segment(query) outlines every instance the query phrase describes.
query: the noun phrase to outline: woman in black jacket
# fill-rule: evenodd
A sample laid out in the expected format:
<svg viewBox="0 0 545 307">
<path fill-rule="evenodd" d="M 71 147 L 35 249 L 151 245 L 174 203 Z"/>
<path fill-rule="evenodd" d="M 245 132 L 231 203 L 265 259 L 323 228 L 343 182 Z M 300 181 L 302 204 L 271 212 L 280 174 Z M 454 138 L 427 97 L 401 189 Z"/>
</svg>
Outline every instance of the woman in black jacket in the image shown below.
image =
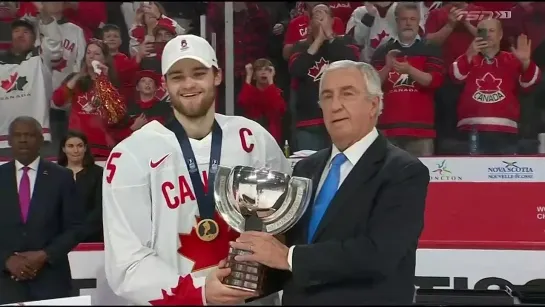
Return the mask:
<svg viewBox="0 0 545 307">
<path fill-rule="evenodd" d="M 80 200 L 83 201 L 86 209 L 86 221 L 85 226 L 82 232 L 82 242 L 103 242 L 102 217 L 102 178 L 103 168 L 95 164 L 94 159 L 88 147 L 87 137 L 82 133 L 78 131 L 70 130 L 65 138 L 61 141 L 58 159 L 58 164 L 72 170 L 76 183 L 76 187 Z"/>
</svg>

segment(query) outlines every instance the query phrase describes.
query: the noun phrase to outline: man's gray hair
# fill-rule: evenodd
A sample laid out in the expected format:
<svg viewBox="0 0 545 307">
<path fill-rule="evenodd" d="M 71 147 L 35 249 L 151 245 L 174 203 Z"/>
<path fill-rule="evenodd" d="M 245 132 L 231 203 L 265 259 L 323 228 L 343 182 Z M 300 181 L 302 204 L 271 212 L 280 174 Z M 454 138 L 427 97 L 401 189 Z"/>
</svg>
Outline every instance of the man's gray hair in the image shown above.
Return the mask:
<svg viewBox="0 0 545 307">
<path fill-rule="evenodd" d="M 14 119 L 10 124 L 8 130 L 9 135 L 11 136 L 13 132 L 14 125 L 20 122 L 28 123 L 33 125 L 35 126 L 36 132 L 41 133 L 42 131 L 42 127 L 39 121 L 36 119 L 32 117 L 28 116 L 19 116 Z"/>
<path fill-rule="evenodd" d="M 383 109 L 383 97 L 382 84 L 378 73 L 374 67 L 364 62 L 357 62 L 350 60 L 342 60 L 331 63 L 324 71 L 320 80 L 319 87 L 319 93 L 321 93 L 323 85 L 323 81 L 327 72 L 338 69 L 355 68 L 359 70 L 362 74 L 366 82 L 366 86 L 368 93 L 371 97 L 378 97 L 379 101 L 379 111 L 377 116 L 381 114 Z"/>
<path fill-rule="evenodd" d="M 395 17 L 397 18 L 402 10 L 414 10 L 420 13 L 420 7 L 419 3 L 415 2 L 397 2 L 394 12 Z"/>
</svg>

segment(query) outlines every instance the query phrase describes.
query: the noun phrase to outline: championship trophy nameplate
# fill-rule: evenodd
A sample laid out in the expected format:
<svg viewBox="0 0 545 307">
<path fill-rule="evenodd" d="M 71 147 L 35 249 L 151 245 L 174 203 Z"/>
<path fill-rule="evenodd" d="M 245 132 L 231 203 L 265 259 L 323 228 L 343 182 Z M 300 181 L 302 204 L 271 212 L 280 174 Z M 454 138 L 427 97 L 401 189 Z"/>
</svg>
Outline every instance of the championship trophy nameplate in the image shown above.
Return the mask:
<svg viewBox="0 0 545 307">
<path fill-rule="evenodd" d="M 214 183 L 214 192 L 216 208 L 222 217 L 230 227 L 239 232 L 250 231 L 261 231 L 274 235 L 283 233 L 295 225 L 304 213 L 311 199 L 312 187 L 311 179 L 300 177 L 293 177 L 287 174 L 263 168 L 256 168 L 244 166 L 229 167 L 219 166 Z M 234 256 L 252 252 L 236 249 L 230 247 L 227 265 L 231 268 L 231 274 L 222 282 L 230 287 L 251 292 L 260 292 L 263 283 L 265 266 L 257 263 L 235 261 Z"/>
</svg>

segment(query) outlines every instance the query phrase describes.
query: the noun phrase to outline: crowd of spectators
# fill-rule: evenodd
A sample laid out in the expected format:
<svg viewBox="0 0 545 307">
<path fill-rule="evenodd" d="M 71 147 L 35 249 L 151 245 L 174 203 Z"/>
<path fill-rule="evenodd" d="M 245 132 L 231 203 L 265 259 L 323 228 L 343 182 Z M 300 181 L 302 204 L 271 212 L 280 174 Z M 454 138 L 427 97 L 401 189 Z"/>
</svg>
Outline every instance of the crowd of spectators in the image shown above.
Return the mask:
<svg viewBox="0 0 545 307">
<path fill-rule="evenodd" d="M 347 59 L 369 62 L 378 70 L 382 81 L 384 108 L 379 119 L 378 129 L 395 144 L 418 156 L 481 154 L 537 154 L 545 145 L 545 90 L 540 71 L 545 65 L 545 4 L 538 2 L 425 2 L 233 2 L 233 54 L 225 54 L 225 2 L 2 2 L 0 25 L 0 155 L 9 159 L 8 128 L 13 119 L 20 116 L 33 116 L 42 125 L 45 142 L 42 154 L 73 170 L 78 187 L 86 198 L 89 214 L 101 214 L 95 209 L 101 206 L 100 168 L 94 164 L 95 159 L 106 158 L 115 145 L 152 120 L 167 121 L 171 113 L 161 74 L 161 53 L 166 43 L 175 36 L 186 33 L 201 35 L 200 16 L 206 15 L 206 37 L 215 46 L 220 67 L 225 67 L 225 57 L 234 57 L 234 70 L 222 72 L 233 75 L 235 114 L 256 120 L 269 130 L 281 146 L 288 144 L 292 151 L 322 149 L 330 145 L 318 101 L 318 89 L 323 70 L 331 62 Z M 216 106 L 219 113 L 225 112 L 227 90 L 224 84 L 219 90 Z M 89 234 L 89 241 L 101 240 L 101 231 L 97 225 Z M 354 89 L 347 89 L 341 95 L 351 95 Z"/>
</svg>

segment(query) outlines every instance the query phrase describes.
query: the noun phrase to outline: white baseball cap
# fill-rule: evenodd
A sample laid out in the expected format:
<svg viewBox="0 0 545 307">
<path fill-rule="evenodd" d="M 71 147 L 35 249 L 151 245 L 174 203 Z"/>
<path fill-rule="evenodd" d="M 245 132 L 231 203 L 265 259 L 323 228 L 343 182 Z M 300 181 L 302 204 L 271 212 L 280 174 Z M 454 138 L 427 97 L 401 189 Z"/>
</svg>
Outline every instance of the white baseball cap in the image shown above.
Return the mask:
<svg viewBox="0 0 545 307">
<path fill-rule="evenodd" d="M 193 59 L 198 61 L 208 68 L 213 66 L 218 68 L 217 58 L 215 51 L 205 38 L 193 35 L 179 35 L 168 42 L 165 46 L 162 55 L 162 74 L 166 75 L 169 69 L 178 61 L 182 59 Z"/>
</svg>

